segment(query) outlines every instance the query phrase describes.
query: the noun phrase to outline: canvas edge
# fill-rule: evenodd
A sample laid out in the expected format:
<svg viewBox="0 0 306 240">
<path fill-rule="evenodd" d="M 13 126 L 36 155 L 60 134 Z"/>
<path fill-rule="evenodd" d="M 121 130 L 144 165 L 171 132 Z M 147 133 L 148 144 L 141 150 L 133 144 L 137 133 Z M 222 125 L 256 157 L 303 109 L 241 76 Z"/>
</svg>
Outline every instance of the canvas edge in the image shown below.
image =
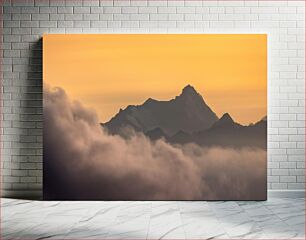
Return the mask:
<svg viewBox="0 0 306 240">
<path fill-rule="evenodd" d="M 1 195 L 2 198 L 13 198 L 18 199 L 39 200 L 43 200 L 43 191 L 41 190 L 13 190 L 15 191 L 9 190 L 2 190 Z M 268 190 L 268 192 L 267 199 L 274 198 L 304 198 L 306 193 L 305 190 Z"/>
</svg>

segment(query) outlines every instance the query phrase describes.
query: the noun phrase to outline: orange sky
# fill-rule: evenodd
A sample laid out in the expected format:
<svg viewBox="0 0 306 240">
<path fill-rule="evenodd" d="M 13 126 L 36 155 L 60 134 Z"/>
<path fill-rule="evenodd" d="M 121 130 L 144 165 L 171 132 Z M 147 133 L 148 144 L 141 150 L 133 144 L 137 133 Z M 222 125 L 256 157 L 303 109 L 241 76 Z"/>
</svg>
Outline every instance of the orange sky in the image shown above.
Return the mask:
<svg viewBox="0 0 306 240">
<path fill-rule="evenodd" d="M 179 94 L 185 85 L 190 84 L 202 95 L 206 102 L 219 117 L 227 111 L 238 123 L 247 124 L 257 121 L 266 115 L 267 83 L 267 36 L 263 34 L 95 34 L 49 34 L 43 36 L 43 75 L 44 83 L 64 88 L 69 96 L 96 110 L 102 123 L 107 121 L 121 109 L 131 104 L 141 104 L 149 97 L 161 100 L 168 100 Z"/>
</svg>

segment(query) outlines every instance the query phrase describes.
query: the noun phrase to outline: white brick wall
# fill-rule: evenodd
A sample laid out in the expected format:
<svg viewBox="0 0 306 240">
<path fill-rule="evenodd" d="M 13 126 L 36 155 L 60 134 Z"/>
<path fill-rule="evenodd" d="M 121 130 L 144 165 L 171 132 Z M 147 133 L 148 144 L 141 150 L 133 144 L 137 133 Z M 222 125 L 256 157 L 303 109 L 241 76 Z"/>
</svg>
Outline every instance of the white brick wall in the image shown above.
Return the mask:
<svg viewBox="0 0 306 240">
<path fill-rule="evenodd" d="M 269 37 L 268 123 L 268 188 L 276 190 L 300 190 L 305 188 L 304 170 L 305 166 L 305 42 L 305 10 L 304 1 L 231 1 L 159 0 L 83 0 L 3 0 L 2 7 L 3 14 L 2 75 L 2 155 L 1 161 L 3 195 L 13 195 L 20 190 L 36 191 L 40 194 L 42 187 L 42 61 L 41 37 L 43 33 L 120 33 L 124 32 L 161 33 L 185 32 L 208 33 L 267 33 Z"/>
</svg>

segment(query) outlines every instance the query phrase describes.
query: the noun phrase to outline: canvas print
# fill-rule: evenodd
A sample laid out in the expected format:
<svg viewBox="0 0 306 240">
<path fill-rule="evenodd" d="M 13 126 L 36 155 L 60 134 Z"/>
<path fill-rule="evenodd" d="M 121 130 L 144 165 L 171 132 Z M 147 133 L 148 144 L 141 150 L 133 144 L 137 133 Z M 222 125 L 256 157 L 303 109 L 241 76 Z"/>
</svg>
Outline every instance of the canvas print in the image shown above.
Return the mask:
<svg viewBox="0 0 306 240">
<path fill-rule="evenodd" d="M 43 187 L 44 199 L 55 200 L 266 200 L 267 191 L 267 36 L 263 34 L 75 34 L 71 35 L 59 34 L 43 36 L 43 105 L 44 119 L 43 142 Z"/>
</svg>

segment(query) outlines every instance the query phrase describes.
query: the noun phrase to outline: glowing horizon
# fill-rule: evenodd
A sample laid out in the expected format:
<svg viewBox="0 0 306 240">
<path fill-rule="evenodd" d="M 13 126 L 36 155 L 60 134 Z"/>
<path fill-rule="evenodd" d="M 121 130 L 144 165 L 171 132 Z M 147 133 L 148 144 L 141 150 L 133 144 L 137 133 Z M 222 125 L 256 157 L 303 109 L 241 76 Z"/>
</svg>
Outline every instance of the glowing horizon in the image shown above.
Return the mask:
<svg viewBox="0 0 306 240">
<path fill-rule="evenodd" d="M 43 58 L 44 62 L 43 77 L 45 83 L 63 88 L 71 97 L 96 110 L 101 122 L 106 122 L 116 114 L 120 108 L 124 109 L 129 105 L 139 105 L 151 98 L 161 101 L 172 99 L 180 94 L 183 88 L 189 84 L 199 93 L 210 108 L 220 117 L 226 112 L 230 114 L 235 121 L 245 125 L 256 122 L 266 115 L 267 86 L 267 38 L 265 34 L 112 34 L 72 34 L 68 35 L 60 34 L 49 34 L 43 36 Z"/>
</svg>

